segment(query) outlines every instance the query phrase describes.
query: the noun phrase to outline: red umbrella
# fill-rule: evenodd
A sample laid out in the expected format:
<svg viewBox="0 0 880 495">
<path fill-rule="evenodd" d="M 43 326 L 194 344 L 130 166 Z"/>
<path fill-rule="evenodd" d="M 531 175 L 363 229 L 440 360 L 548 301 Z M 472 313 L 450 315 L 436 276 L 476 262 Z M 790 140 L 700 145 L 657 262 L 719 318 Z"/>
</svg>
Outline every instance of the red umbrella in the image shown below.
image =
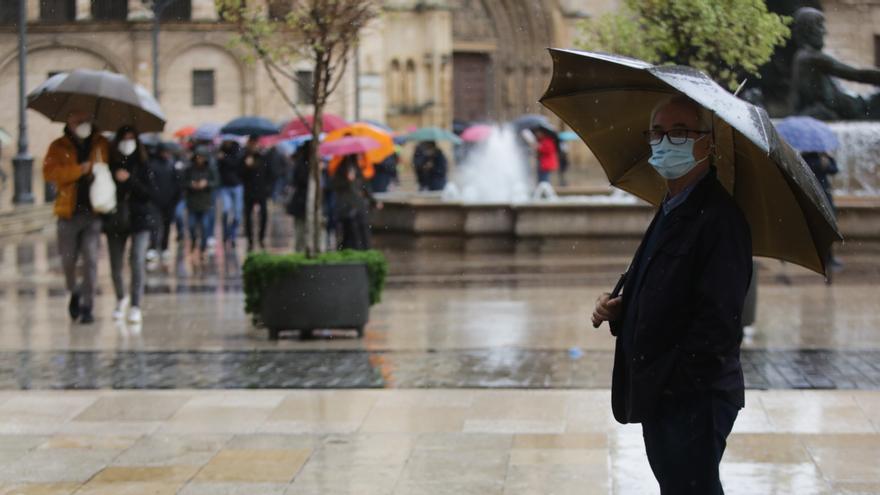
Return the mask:
<svg viewBox="0 0 880 495">
<path fill-rule="evenodd" d="M 295 137 L 307 134 L 311 134 L 312 125 L 314 120 L 313 116 L 308 116 L 304 118 L 296 118 L 292 120 L 283 127 L 279 135 L 286 139 Z M 323 119 L 322 132 L 331 132 L 337 129 L 349 126 L 350 124 L 342 118 L 336 115 L 327 113 L 323 115 Z"/>
<path fill-rule="evenodd" d="M 466 142 L 478 142 L 487 140 L 492 132 L 493 128 L 491 125 L 479 124 L 468 127 L 461 135 L 462 140 Z"/>
</svg>

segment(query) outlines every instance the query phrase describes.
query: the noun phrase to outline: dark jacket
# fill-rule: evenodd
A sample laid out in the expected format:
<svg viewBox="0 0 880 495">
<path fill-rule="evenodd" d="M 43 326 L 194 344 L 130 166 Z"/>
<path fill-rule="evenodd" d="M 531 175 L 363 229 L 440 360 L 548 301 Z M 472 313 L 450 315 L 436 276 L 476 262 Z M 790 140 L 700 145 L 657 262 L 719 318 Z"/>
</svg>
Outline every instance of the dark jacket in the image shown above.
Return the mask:
<svg viewBox="0 0 880 495">
<path fill-rule="evenodd" d="M 632 312 L 629 320 L 621 319 L 611 323 L 612 332 L 617 336 L 612 385 L 612 407 L 615 418 L 622 423 L 637 423 L 651 417 L 661 396 L 685 396 L 709 391 L 720 394 L 738 407 L 744 406 L 744 383 L 740 355 L 742 334 L 741 317 L 745 297 L 752 274 L 751 234 L 746 219 L 732 198 L 718 181 L 714 169 L 693 189 L 684 203 L 673 209 L 663 221 L 663 229 L 658 234 L 652 256 L 640 261 L 640 255 L 662 212 L 661 207 L 648 230 L 636 255 L 634 265 L 647 262 L 639 287 L 624 287 L 622 315 Z M 639 266 L 633 266 L 628 273 L 638 273 Z"/>
<path fill-rule="evenodd" d="M 246 152 L 242 155 L 240 168 L 242 181 L 244 185 L 244 195 L 246 199 L 253 201 L 264 200 L 268 198 L 272 195 L 275 179 L 275 174 L 265 154 L 257 152 L 253 153 Z M 252 157 L 252 163 L 249 167 L 246 162 L 248 157 Z"/>
<path fill-rule="evenodd" d="M 359 213 L 366 213 L 368 209 L 375 201 L 367 186 L 355 155 L 348 155 L 342 161 L 332 177 L 332 187 L 335 194 L 335 214 L 337 219 L 350 218 Z M 355 170 L 354 180 L 348 180 L 348 170 Z"/>
<path fill-rule="evenodd" d="M 109 165 L 116 186 L 117 202 L 117 209 L 121 203 L 126 201 L 128 205 L 130 232 L 139 232 L 156 228 L 161 223 L 161 216 L 157 204 L 159 190 L 154 172 L 142 161 L 140 153 L 135 153 L 126 157 L 116 157 Z M 128 180 L 121 182 L 116 179 L 116 171 L 124 169 L 130 173 Z"/>
<path fill-rule="evenodd" d="M 383 192 L 387 192 L 391 184 L 398 182 L 397 166 L 399 161 L 399 157 L 397 153 L 392 153 L 383 161 L 375 165 L 375 174 L 370 182 L 371 190 L 376 193 Z"/>
<path fill-rule="evenodd" d="M 201 213 L 209 211 L 213 206 L 213 191 L 218 185 L 219 181 L 216 170 L 208 164 L 200 166 L 194 164 L 186 169 L 184 176 L 184 182 L 186 186 L 186 206 L 189 211 Z M 206 179 L 208 183 L 207 187 L 203 189 L 196 189 L 193 187 L 194 183 L 203 179 Z"/>
<path fill-rule="evenodd" d="M 218 154 L 216 164 L 220 182 L 217 187 L 234 187 L 242 184 L 241 171 L 241 167 L 243 155 L 237 143 L 225 143 Z"/>
<path fill-rule="evenodd" d="M 289 183 L 293 190 L 290 200 L 287 207 L 287 212 L 298 219 L 304 219 L 306 216 L 306 207 L 308 190 L 309 172 L 310 174 L 308 156 L 304 146 L 293 155 L 293 164 Z"/>
<path fill-rule="evenodd" d="M 166 212 L 175 208 L 181 196 L 182 192 L 183 170 L 179 170 L 175 168 L 175 159 L 165 159 L 159 156 L 152 156 L 149 160 L 149 167 L 154 175 L 155 184 L 158 191 L 156 197 L 156 203 L 162 212 Z"/>
<path fill-rule="evenodd" d="M 423 145 L 418 145 L 414 153 L 413 160 L 413 166 L 415 167 L 418 181 L 421 190 L 439 191 L 444 189 L 446 184 L 448 163 L 446 158 L 442 151 L 438 148 L 434 148 L 433 152 Z"/>
</svg>

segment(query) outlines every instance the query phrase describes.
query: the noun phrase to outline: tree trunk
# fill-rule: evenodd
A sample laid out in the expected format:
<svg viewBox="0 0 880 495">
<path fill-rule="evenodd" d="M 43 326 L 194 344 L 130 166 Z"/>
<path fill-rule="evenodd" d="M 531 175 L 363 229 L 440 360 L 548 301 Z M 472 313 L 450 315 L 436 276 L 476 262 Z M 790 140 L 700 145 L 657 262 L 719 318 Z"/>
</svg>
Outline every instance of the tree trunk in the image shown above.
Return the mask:
<svg viewBox="0 0 880 495">
<path fill-rule="evenodd" d="M 308 257 L 315 256 L 325 250 L 324 236 L 323 195 L 321 185 L 321 158 L 319 153 L 320 137 L 323 126 L 323 108 L 326 100 L 324 92 L 327 85 L 323 82 L 323 73 L 326 63 L 323 56 L 317 56 L 315 63 L 315 74 L 313 90 L 313 121 L 311 130 L 312 138 L 309 145 L 309 162 L 310 168 L 307 199 L 306 226 L 306 248 Z"/>
</svg>

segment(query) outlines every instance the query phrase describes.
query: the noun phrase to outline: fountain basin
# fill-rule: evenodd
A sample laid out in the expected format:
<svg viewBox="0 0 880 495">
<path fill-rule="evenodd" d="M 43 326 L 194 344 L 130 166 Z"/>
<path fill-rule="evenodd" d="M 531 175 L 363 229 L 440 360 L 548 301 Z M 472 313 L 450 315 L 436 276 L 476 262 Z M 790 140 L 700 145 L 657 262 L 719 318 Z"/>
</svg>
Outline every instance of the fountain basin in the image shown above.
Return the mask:
<svg viewBox="0 0 880 495">
<path fill-rule="evenodd" d="M 371 223 L 376 246 L 406 249 L 477 252 L 556 253 L 607 255 L 627 255 L 635 250 L 654 213 L 654 208 L 645 203 L 611 204 L 593 201 L 579 201 L 573 198 L 558 201 L 509 204 L 471 203 L 444 201 L 436 197 L 394 195 L 383 198 L 384 209 L 371 213 Z M 838 224 L 846 241 L 837 251 L 846 254 L 880 254 L 880 197 L 841 197 L 836 199 L 838 208 Z"/>
</svg>

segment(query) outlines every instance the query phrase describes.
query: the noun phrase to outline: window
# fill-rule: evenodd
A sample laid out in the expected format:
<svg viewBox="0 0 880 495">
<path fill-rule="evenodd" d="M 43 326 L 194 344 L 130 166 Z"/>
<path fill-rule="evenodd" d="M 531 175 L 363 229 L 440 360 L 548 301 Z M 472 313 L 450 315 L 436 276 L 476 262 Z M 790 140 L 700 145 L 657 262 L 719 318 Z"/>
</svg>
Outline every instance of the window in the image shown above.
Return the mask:
<svg viewBox="0 0 880 495">
<path fill-rule="evenodd" d="M 314 76 L 313 71 L 296 71 L 296 83 L 295 81 L 296 88 L 297 102 L 300 103 L 308 104 L 312 103 L 313 96 Z"/>
<path fill-rule="evenodd" d="M 19 9 L 18 11 L 19 2 L 7 1 L 9 2 L 0 2 L 0 24 L 17 24 L 19 17 Z"/>
<path fill-rule="evenodd" d="M 187 21 L 191 20 L 192 12 L 192 4 L 191 0 L 169 0 L 170 2 L 161 13 L 161 21 Z"/>
<path fill-rule="evenodd" d="M 213 106 L 215 103 L 215 74 L 214 70 L 194 70 L 192 74 L 192 106 Z"/>
<path fill-rule="evenodd" d="M 76 0 L 40 0 L 40 20 L 50 22 L 73 22 L 76 18 Z"/>
<path fill-rule="evenodd" d="M 128 2 L 116 0 L 91 0 L 91 14 L 93 19 L 101 21 L 107 20 L 118 21 L 123 21 L 127 20 L 128 14 Z"/>
</svg>

